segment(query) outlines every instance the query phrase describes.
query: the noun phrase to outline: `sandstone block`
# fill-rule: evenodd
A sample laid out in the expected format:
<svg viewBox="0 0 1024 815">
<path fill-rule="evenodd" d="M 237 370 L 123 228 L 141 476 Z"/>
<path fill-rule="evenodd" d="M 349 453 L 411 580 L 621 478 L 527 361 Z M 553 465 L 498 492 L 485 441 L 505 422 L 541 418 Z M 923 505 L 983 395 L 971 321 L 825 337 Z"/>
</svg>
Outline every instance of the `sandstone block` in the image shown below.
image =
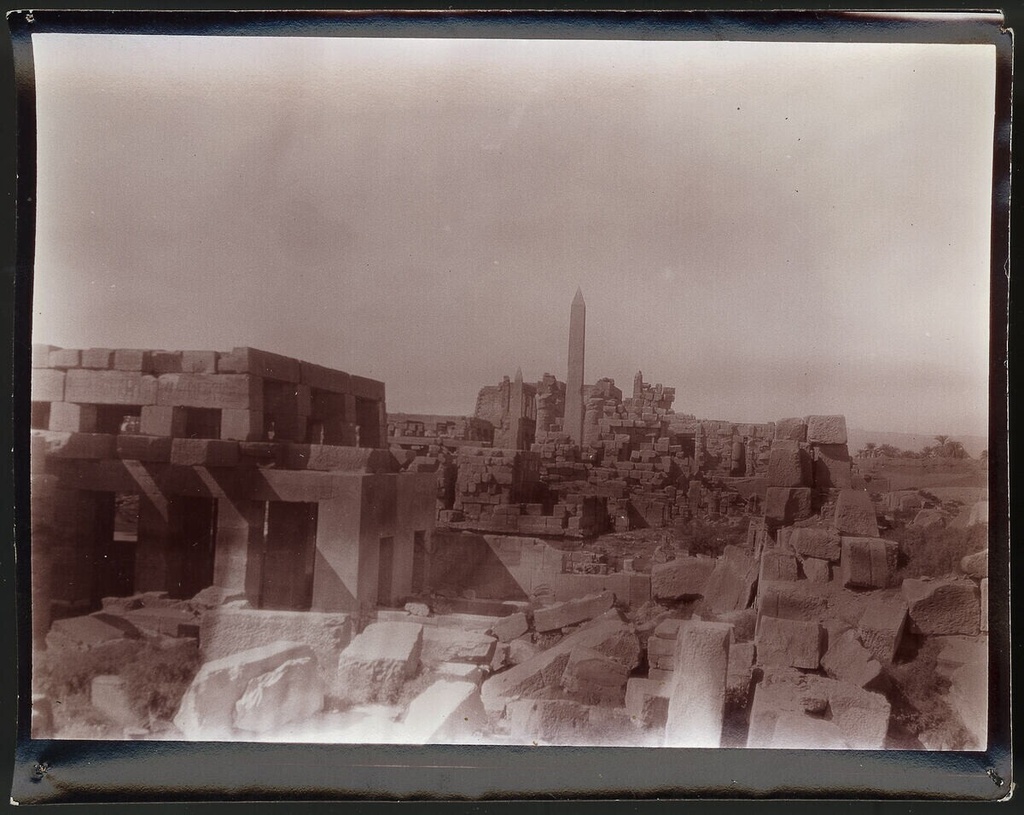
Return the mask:
<svg viewBox="0 0 1024 815">
<path fill-rule="evenodd" d="M 167 635 L 173 637 L 198 637 L 199 631 L 199 622 L 194 614 L 180 608 L 154 606 L 125 611 L 122 616 L 141 631 Z"/>
<path fill-rule="evenodd" d="M 795 441 L 779 440 L 772 445 L 766 476 L 768 487 L 806 487 L 811 485 L 811 462 L 807 452 Z"/>
<path fill-rule="evenodd" d="M 81 361 L 81 351 L 77 349 L 54 349 L 49 355 L 47 367 L 55 369 L 64 369 L 79 368 Z"/>
<path fill-rule="evenodd" d="M 647 678 L 632 677 L 627 680 L 625 695 L 625 707 L 634 723 L 640 727 L 653 729 L 664 728 L 668 713 L 669 691 L 665 683 Z"/>
<path fill-rule="evenodd" d="M 878 526 L 874 507 L 867 492 L 861 490 L 845 489 L 840 492 L 836 503 L 833 524 L 839 533 L 844 535 L 878 537 Z"/>
<path fill-rule="evenodd" d="M 916 515 L 912 523 L 913 526 L 920 528 L 944 528 L 946 525 L 946 515 L 941 510 L 935 509 L 922 509 Z"/>
<path fill-rule="evenodd" d="M 817 583 L 826 583 L 831 581 L 831 566 L 828 560 L 810 557 L 802 560 L 802 566 L 805 576 L 809 581 Z"/>
<path fill-rule="evenodd" d="M 510 702 L 506 709 L 512 738 L 516 743 L 532 744 L 538 742 L 556 745 L 571 745 L 587 741 L 590 724 L 591 707 L 569 700 L 546 700 L 524 699 Z"/>
<path fill-rule="evenodd" d="M 333 694 L 350 703 L 377 702 L 391 703 L 397 698 L 405 681 L 415 675 L 419 668 L 420 656 L 423 648 L 424 628 L 422 624 L 405 622 L 370 623 L 341 654 L 331 690 Z"/>
<path fill-rule="evenodd" d="M 213 351 L 183 351 L 181 354 L 181 373 L 207 373 L 211 374 L 216 373 L 217 365 L 217 352 Z"/>
<path fill-rule="evenodd" d="M 93 707 L 115 722 L 126 727 L 137 727 L 143 724 L 142 717 L 132 704 L 128 693 L 126 681 L 122 677 L 115 675 L 100 675 L 93 678 L 90 687 L 90 702 Z"/>
<path fill-rule="evenodd" d="M 942 580 L 905 579 L 902 585 L 902 595 L 908 606 L 908 614 L 911 630 L 915 632 L 930 635 L 949 635 L 954 634 L 977 635 L 979 631 L 980 613 L 979 590 L 973 582 L 964 579 Z"/>
<path fill-rule="evenodd" d="M 510 700 L 537 695 L 559 684 L 572 650 L 580 646 L 593 649 L 614 660 L 631 670 L 639 664 L 640 648 L 636 635 L 628 625 L 617 619 L 600 618 L 565 637 L 558 643 L 508 670 L 493 675 L 484 682 L 482 689 L 483 704 L 490 711 L 500 711 Z"/>
<path fill-rule="evenodd" d="M 62 371 L 43 368 L 36 368 L 32 370 L 31 383 L 31 399 L 35 402 L 60 402 L 64 400 L 65 390 L 65 373 Z"/>
<path fill-rule="evenodd" d="M 777 550 L 764 550 L 761 556 L 761 566 L 759 576 L 759 581 L 794 581 L 798 579 L 798 565 L 795 557 L 785 552 Z"/>
<path fill-rule="evenodd" d="M 659 599 L 677 599 L 682 597 L 703 595 L 707 584 L 717 564 L 715 558 L 683 557 L 653 566 L 651 572 L 651 591 L 653 596 Z"/>
<path fill-rule="evenodd" d="M 979 552 L 965 556 L 960 563 L 960 567 L 963 572 L 970 577 L 979 580 L 988 577 L 988 550 L 987 548 Z"/>
<path fill-rule="evenodd" d="M 64 397 L 66 401 L 87 404 L 104 404 L 149 405 L 155 404 L 157 395 L 157 383 L 154 377 L 137 372 L 121 370 L 96 370 L 74 369 L 68 371 L 65 376 Z"/>
<path fill-rule="evenodd" d="M 53 431 L 77 433 L 81 432 L 90 433 L 96 432 L 97 426 L 97 408 L 93 405 L 82 405 L 66 402 L 53 402 L 50 407 L 49 430 Z"/>
<path fill-rule="evenodd" d="M 766 521 L 778 525 L 790 525 L 799 520 L 803 520 L 811 516 L 811 490 L 807 488 L 795 488 L 767 487 L 764 504 Z"/>
<path fill-rule="evenodd" d="M 818 445 L 814 448 L 813 479 L 814 487 L 819 490 L 851 488 L 852 484 L 852 464 L 847 445 L 843 444 L 826 444 Z"/>
<path fill-rule="evenodd" d="M 889 585 L 896 568 L 898 549 L 897 543 L 879 538 L 842 537 L 841 578 L 844 586 L 859 588 L 885 588 Z"/>
<path fill-rule="evenodd" d="M 233 654 L 204 664 L 199 670 L 185 694 L 173 721 L 187 740 L 218 740 L 231 739 L 234 735 L 235 705 L 247 691 L 251 680 L 271 672 L 290 661 L 313 657 L 310 648 L 303 644 L 279 641 L 269 645 Z"/>
<path fill-rule="evenodd" d="M 552 631 L 570 625 L 595 618 L 612 607 L 616 596 L 610 591 L 603 592 L 537 609 L 534 613 L 534 628 L 540 632 Z"/>
<path fill-rule="evenodd" d="M 490 663 L 495 653 L 496 639 L 480 631 L 469 631 L 437 626 L 429 626 L 424 629 L 421 660 L 432 665 L 453 662 L 486 665 Z"/>
<path fill-rule="evenodd" d="M 807 439 L 807 424 L 803 418 L 787 418 L 776 421 L 774 436 L 774 440 L 790 440 L 798 442 L 805 442 Z"/>
<path fill-rule="evenodd" d="M 817 622 L 826 618 L 829 614 L 827 600 L 822 593 L 827 588 L 805 581 L 797 582 L 768 582 L 759 587 L 757 602 L 758 619 L 765 616 L 787 619 Z"/>
<path fill-rule="evenodd" d="M 327 445 L 314 445 L 294 444 L 287 447 L 286 466 L 291 469 L 301 469 L 322 471 L 368 472 L 396 472 L 397 462 L 388 450 Z"/>
<path fill-rule="evenodd" d="M 862 645 L 855 630 L 848 629 L 831 642 L 827 651 L 821 661 L 822 666 L 830 677 L 851 683 L 859 687 L 864 687 L 872 683 L 881 675 L 882 667 L 879 661 L 875 659 L 871 651 Z"/>
<path fill-rule="evenodd" d="M 833 722 L 799 713 L 784 711 L 777 714 L 773 725 L 769 742 L 760 746 L 765 748 L 811 750 L 833 750 L 850 749 L 842 732 Z"/>
<path fill-rule="evenodd" d="M 630 670 L 620 663 L 590 648 L 579 646 L 570 651 L 568 662 L 561 678 L 561 686 L 570 697 L 587 704 L 606 704 L 621 705 L 624 701 L 625 688 Z"/>
<path fill-rule="evenodd" d="M 445 743 L 449 744 L 472 743 L 478 738 L 478 733 L 486 728 L 487 718 L 481 701 L 479 687 L 473 682 L 439 680 L 431 685 L 410 704 L 399 730 L 399 739 L 402 743 L 419 744 Z"/>
<path fill-rule="evenodd" d="M 165 406 L 148 405 L 142 407 L 139 432 L 143 435 L 155 436 L 178 437 L 185 436 L 187 417 L 185 408 Z"/>
<path fill-rule="evenodd" d="M 821 626 L 815 622 L 808 622 L 763 616 L 758 623 L 756 638 L 756 651 L 759 664 L 774 667 L 791 667 L 815 670 L 819 666 L 823 636 Z"/>
<path fill-rule="evenodd" d="M 113 367 L 114 354 L 113 349 L 101 348 L 82 349 L 80 367 L 90 369 L 109 369 Z"/>
<path fill-rule="evenodd" d="M 239 460 L 238 442 L 209 439 L 173 438 L 171 449 L 171 463 L 180 466 L 196 466 L 229 467 L 237 465 Z"/>
<path fill-rule="evenodd" d="M 724 712 L 729 649 L 732 627 L 727 624 L 689 621 L 679 629 L 674 682 L 670 692 L 664 742 L 665 746 L 680 747 L 720 747 Z"/>
<path fill-rule="evenodd" d="M 59 350 L 59 347 L 47 344 L 37 343 L 33 343 L 31 347 L 31 364 L 33 369 L 45 369 L 49 364 L 49 356 L 52 351 Z"/>
<path fill-rule="evenodd" d="M 243 694 L 234 704 L 234 725 L 237 729 L 249 732 L 262 733 L 272 732 L 288 724 L 308 719 L 322 709 L 324 701 L 324 684 L 319 673 L 315 656 L 309 656 L 289 659 L 272 670 L 250 679 Z"/>
<path fill-rule="evenodd" d="M 831 561 L 839 561 L 841 554 L 841 539 L 839 534 L 835 529 L 815 527 L 794 528 L 789 537 L 789 544 L 800 555 L 806 558 L 816 558 Z"/>
<path fill-rule="evenodd" d="M 156 375 L 171 373 L 182 373 L 182 352 L 178 351 L 152 351 L 150 354 L 150 372 Z"/>
<path fill-rule="evenodd" d="M 351 394 L 351 376 L 347 373 L 331 369 L 311 363 L 302 361 L 300 365 L 300 381 L 316 390 L 328 392 L 332 394 Z"/>
<path fill-rule="evenodd" d="M 299 382 L 301 378 L 299 361 L 285 356 L 248 347 L 235 347 L 230 354 L 224 354 L 219 357 L 217 367 L 218 373 L 233 374 L 251 374 L 258 377 L 293 383 Z"/>
<path fill-rule="evenodd" d="M 115 448 L 116 456 L 123 460 L 132 460 L 146 462 L 170 462 L 172 438 L 166 437 L 120 434 L 115 439 Z"/>
<path fill-rule="evenodd" d="M 486 671 L 495 669 L 493 660 L 491 666 L 483 666 L 466 663 L 442 663 L 432 668 L 432 672 L 439 677 L 454 681 L 470 682 L 479 687 L 483 681 Z M 508 648 L 507 644 L 503 647 Z"/>
<path fill-rule="evenodd" d="M 841 415 L 816 415 L 807 417 L 807 441 L 812 444 L 825 445 L 843 445 L 848 443 L 845 417 Z"/>
<path fill-rule="evenodd" d="M 150 360 L 150 352 L 142 349 L 116 349 L 114 353 L 113 368 L 119 371 L 149 373 L 151 369 Z"/>
<path fill-rule="evenodd" d="M 718 613 L 746 609 L 750 604 L 754 588 L 758 575 L 758 564 L 745 550 L 737 546 L 727 546 L 717 563 L 705 587 L 704 594 L 707 604 L 711 611 Z"/>
<path fill-rule="evenodd" d="M 262 379 L 244 374 L 183 374 L 162 374 L 157 380 L 156 403 L 160 405 L 207 408 L 247 410 L 262 410 L 263 404 Z"/>
<path fill-rule="evenodd" d="M 491 633 L 501 642 L 509 642 L 519 637 L 527 632 L 528 628 L 527 618 L 525 613 L 519 612 L 499 619 L 491 629 Z"/>
<path fill-rule="evenodd" d="M 257 441 L 264 439 L 264 412 L 257 410 L 246 410 L 222 409 L 221 416 L 220 438 L 226 440 L 249 441 Z"/>
<path fill-rule="evenodd" d="M 871 601 L 858 622 L 859 639 L 875 658 L 884 663 L 891 663 L 901 643 L 907 620 L 907 605 L 899 598 L 880 596 Z"/>
<path fill-rule="evenodd" d="M 83 459 L 92 460 L 113 458 L 115 449 L 115 437 L 109 434 L 87 433 L 66 433 L 46 432 L 48 433 L 33 433 L 34 438 L 40 439 L 41 449 L 45 455 L 53 458 L 72 459 Z M 37 447 L 33 444 L 33 455 L 35 455 Z"/>
</svg>

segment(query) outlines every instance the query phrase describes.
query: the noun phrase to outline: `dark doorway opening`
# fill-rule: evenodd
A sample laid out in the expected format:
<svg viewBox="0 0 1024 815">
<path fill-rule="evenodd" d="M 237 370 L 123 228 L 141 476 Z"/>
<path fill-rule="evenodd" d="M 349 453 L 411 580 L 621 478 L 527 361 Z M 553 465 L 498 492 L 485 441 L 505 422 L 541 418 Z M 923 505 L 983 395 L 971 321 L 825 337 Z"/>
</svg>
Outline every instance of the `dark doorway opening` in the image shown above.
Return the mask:
<svg viewBox="0 0 1024 815">
<path fill-rule="evenodd" d="M 377 605 L 383 606 L 390 605 L 394 599 L 392 595 L 393 579 L 394 537 L 381 537 L 379 545 L 379 559 Z"/>
<path fill-rule="evenodd" d="M 176 522 L 180 562 L 177 580 L 173 580 L 168 594 L 176 598 L 190 598 L 203 589 L 212 585 L 216 544 L 217 502 L 212 498 L 187 496 L 174 496 L 171 506 Z"/>
<path fill-rule="evenodd" d="M 137 494 L 125 493 L 97 492 L 89 494 L 93 507 L 93 528 L 95 544 L 93 566 L 93 590 L 91 599 L 93 607 L 99 607 L 103 598 L 131 596 L 134 592 L 134 581 L 136 550 L 138 535 L 138 516 L 139 498 Z"/>
<path fill-rule="evenodd" d="M 380 421 L 378 403 L 373 400 L 356 397 L 356 422 L 359 427 L 359 446 L 366 448 L 377 448 L 382 447 Z"/>
<path fill-rule="evenodd" d="M 125 405 L 96 405 L 96 433 L 117 434 L 121 433 L 136 434 L 140 433 L 141 413 L 141 406 Z"/>
<path fill-rule="evenodd" d="M 423 592 L 427 581 L 427 561 L 426 536 L 424 531 L 414 531 L 413 552 L 412 591 L 415 595 Z"/>
<path fill-rule="evenodd" d="M 264 525 L 264 551 L 259 602 L 259 608 L 287 610 L 309 610 L 312 604 L 312 594 L 317 522 L 317 503 L 267 502 Z"/>
<path fill-rule="evenodd" d="M 219 439 L 221 432 L 221 411 L 218 409 L 189 407 L 185 409 L 185 425 L 184 434 L 186 438 Z"/>
</svg>

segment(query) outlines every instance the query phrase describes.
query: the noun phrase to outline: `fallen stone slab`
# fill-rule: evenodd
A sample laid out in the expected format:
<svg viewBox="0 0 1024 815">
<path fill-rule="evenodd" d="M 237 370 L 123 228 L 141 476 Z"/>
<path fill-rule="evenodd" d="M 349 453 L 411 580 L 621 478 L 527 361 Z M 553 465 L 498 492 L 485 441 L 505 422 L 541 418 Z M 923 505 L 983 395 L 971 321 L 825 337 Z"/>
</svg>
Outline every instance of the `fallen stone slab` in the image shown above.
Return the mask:
<svg viewBox="0 0 1024 815">
<path fill-rule="evenodd" d="M 799 577 L 797 560 L 792 554 L 776 549 L 768 549 L 762 552 L 759 576 L 759 583 L 779 581 L 796 581 Z"/>
<path fill-rule="evenodd" d="M 811 485 L 811 461 L 807 451 L 799 446 L 799 442 L 786 440 L 777 440 L 771 448 L 766 475 L 767 487 L 807 487 Z"/>
<path fill-rule="evenodd" d="M 325 686 L 318 670 L 316 657 L 312 655 L 288 660 L 271 671 L 255 677 L 249 681 L 243 694 L 234 706 L 234 726 L 240 730 L 257 733 L 273 732 L 290 723 L 305 720 L 323 709 Z"/>
<path fill-rule="evenodd" d="M 559 684 L 572 650 L 580 646 L 590 648 L 620 663 L 630 671 L 639 664 L 640 646 L 637 637 L 630 626 L 618 619 L 599 619 L 588 624 L 564 638 L 555 645 L 532 658 L 486 679 L 482 687 L 482 698 L 487 711 L 500 711 L 510 700 L 533 696 Z"/>
<path fill-rule="evenodd" d="M 651 593 L 655 598 L 672 600 L 687 597 L 703 596 L 707 584 L 717 564 L 717 560 L 712 558 L 692 557 L 681 557 L 671 561 L 653 566 L 651 570 Z"/>
<path fill-rule="evenodd" d="M 372 702 L 393 703 L 397 698 L 406 680 L 414 676 L 418 671 L 424 640 L 424 628 L 421 624 L 404 622 L 377 622 L 367 626 L 340 655 L 337 670 L 331 681 L 329 692 L 343 702 L 353 704 Z"/>
<path fill-rule="evenodd" d="M 827 560 L 809 557 L 804 559 L 801 564 L 805 578 L 809 581 L 817 583 L 827 583 L 831 581 L 832 577 L 831 563 Z"/>
<path fill-rule="evenodd" d="M 627 680 L 625 696 L 625 707 L 633 722 L 639 727 L 657 729 L 664 728 L 667 719 L 669 695 L 669 688 L 666 683 L 641 677 L 632 677 Z"/>
<path fill-rule="evenodd" d="M 201 667 L 183 697 L 173 722 L 187 740 L 229 740 L 237 736 L 234 727 L 235 703 L 246 693 L 250 680 L 272 671 L 291 660 L 314 657 L 312 650 L 305 644 L 282 641 L 244 651 L 205 663 Z"/>
<path fill-rule="evenodd" d="M 705 586 L 704 595 L 706 604 L 711 611 L 719 613 L 745 609 L 750 605 L 755 585 L 758 578 L 758 565 L 756 560 L 739 546 L 726 546 Z"/>
<path fill-rule="evenodd" d="M 511 737 L 515 743 L 532 744 L 542 742 L 553 745 L 569 745 L 586 743 L 589 739 L 591 707 L 571 700 L 545 700 L 523 699 L 510 702 L 506 708 L 506 717 L 509 721 Z"/>
<path fill-rule="evenodd" d="M 192 597 L 188 604 L 193 607 L 204 610 L 219 607 L 236 601 L 248 599 L 243 590 L 218 586 L 209 586 Z"/>
<path fill-rule="evenodd" d="M 926 508 L 920 510 L 916 515 L 911 525 L 915 527 L 924 529 L 937 528 L 944 528 L 947 524 L 947 517 L 945 513 L 940 510 L 931 508 Z"/>
<path fill-rule="evenodd" d="M 838 532 L 834 529 L 823 527 L 799 527 L 793 529 L 788 538 L 789 545 L 802 557 L 821 559 L 828 561 L 839 562 L 841 555 L 841 538 Z"/>
<path fill-rule="evenodd" d="M 88 649 L 117 639 L 139 639 L 142 635 L 136 626 L 118 614 L 99 612 L 94 614 L 55 620 L 46 636 L 47 649 L 69 648 Z"/>
<path fill-rule="evenodd" d="M 765 520 L 775 526 L 787 526 L 810 517 L 812 510 L 812 492 L 810 488 L 796 488 L 770 487 L 766 490 L 764 502 Z"/>
<path fill-rule="evenodd" d="M 485 674 L 485 666 L 476 665 L 465 663 L 442 663 L 432 668 L 433 673 L 439 677 L 454 681 L 470 682 L 478 686 L 482 684 Z"/>
<path fill-rule="evenodd" d="M 675 674 L 669 697 L 664 744 L 673 747 L 720 747 L 724 714 L 728 659 L 732 627 L 721 623 L 689 621 L 680 627 L 678 635 Z"/>
<path fill-rule="evenodd" d="M 756 651 L 758 663 L 765 666 L 778 667 L 791 667 L 814 670 L 819 667 L 823 637 L 823 632 L 819 623 L 762 616 L 758 624 L 756 638 Z"/>
<path fill-rule="evenodd" d="M 975 635 L 979 633 L 980 617 L 979 589 L 972 581 L 964 579 L 934 580 L 905 579 L 902 585 L 902 595 L 907 604 L 910 627 L 913 632 L 929 635 L 943 635 L 958 634 Z"/>
<path fill-rule="evenodd" d="M 848 629 L 829 643 L 829 647 L 821 661 L 821 666 L 830 677 L 851 683 L 859 687 L 865 687 L 876 681 L 882 672 L 882 665 L 865 646 L 861 643 L 855 630 Z"/>
<path fill-rule="evenodd" d="M 487 717 L 481 701 L 479 687 L 475 682 L 439 680 L 431 685 L 411 702 L 402 722 L 395 730 L 398 742 L 410 744 L 443 744 L 476 743 L 487 725 Z"/>
<path fill-rule="evenodd" d="M 861 537 L 842 537 L 842 557 L 840 567 L 842 585 L 853 588 L 885 588 L 889 586 L 897 567 L 898 545 L 894 542 L 879 538 Z"/>
<path fill-rule="evenodd" d="M 977 580 L 981 580 L 988 577 L 988 550 L 987 548 L 979 552 L 965 556 L 961 559 L 960 566 L 961 570 L 968 576 Z"/>
<path fill-rule="evenodd" d="M 891 663 L 901 644 L 907 620 L 907 606 L 899 596 L 881 596 L 870 601 L 858 623 L 859 640 L 875 658 L 884 663 Z"/>
<path fill-rule="evenodd" d="M 870 497 L 866 491 L 853 489 L 842 489 L 837 499 L 833 519 L 833 525 L 840 534 L 854 536 L 878 537 L 877 517 Z"/>
<path fill-rule="evenodd" d="M 677 638 L 679 628 L 686 620 L 679 618 L 668 618 L 658 623 L 654 630 L 653 635 L 658 638 L 672 641 L 672 653 L 674 653 L 674 643 Z"/>
<path fill-rule="evenodd" d="M 200 621 L 194 613 L 179 608 L 167 607 L 145 607 L 124 612 L 123 616 L 140 630 L 167 635 L 173 637 L 198 637 L 200 630 Z"/>
<path fill-rule="evenodd" d="M 821 445 L 848 444 L 846 421 L 844 415 L 813 415 L 807 417 L 807 443 Z"/>
<path fill-rule="evenodd" d="M 529 628 L 526 614 L 522 612 L 517 612 L 506 617 L 502 617 L 494 624 L 490 630 L 491 634 L 500 642 L 509 642 L 521 636 L 527 632 Z"/>
<path fill-rule="evenodd" d="M 757 600 L 757 610 L 758 620 L 765 616 L 777 618 L 818 622 L 828 617 L 828 601 L 823 592 L 828 588 L 808 581 L 790 582 L 769 582 L 760 587 Z"/>
<path fill-rule="evenodd" d="M 508 651 L 507 658 L 507 662 L 512 665 L 520 664 L 529 660 L 541 653 L 543 649 L 538 646 L 525 637 L 520 637 L 506 644 Z"/>
<path fill-rule="evenodd" d="M 422 662 L 430 665 L 451 662 L 485 665 L 490 664 L 494 656 L 497 639 L 482 632 L 431 626 L 425 626 L 423 632 L 423 642 L 421 656 Z"/>
<path fill-rule="evenodd" d="M 571 625 L 595 618 L 609 609 L 613 606 L 615 599 L 614 592 L 604 591 L 599 593 L 558 603 L 535 610 L 533 615 L 534 627 L 539 632 L 558 630 L 566 626 Z"/>
<path fill-rule="evenodd" d="M 579 645 L 570 652 L 568 662 L 561 678 L 561 686 L 570 697 L 585 704 L 604 704 L 621 705 L 624 701 L 625 688 L 629 673 L 629 668 L 593 649 Z"/>
</svg>

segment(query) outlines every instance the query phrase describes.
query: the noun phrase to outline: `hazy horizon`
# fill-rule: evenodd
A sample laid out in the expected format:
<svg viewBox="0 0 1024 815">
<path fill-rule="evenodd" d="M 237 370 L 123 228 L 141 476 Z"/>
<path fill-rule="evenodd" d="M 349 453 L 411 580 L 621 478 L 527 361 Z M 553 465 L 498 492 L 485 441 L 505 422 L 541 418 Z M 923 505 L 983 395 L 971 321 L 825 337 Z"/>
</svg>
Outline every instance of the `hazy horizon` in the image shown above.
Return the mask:
<svg viewBox="0 0 1024 815">
<path fill-rule="evenodd" d="M 989 265 L 995 50 L 992 46 L 867 44 L 133 36 L 34 34 L 38 153 L 34 341 L 70 347 L 212 348 L 249 345 L 384 380 L 391 412 L 472 414 L 478 390 L 522 369 L 527 382 L 549 372 L 565 380 L 569 305 L 578 284 L 587 301 L 587 383 L 608 375 L 628 395 L 635 372 L 676 389 L 675 411 L 705 418 L 758 423 L 807 414 L 844 413 L 850 426 L 875 431 L 982 436 L 987 433 Z"/>
</svg>

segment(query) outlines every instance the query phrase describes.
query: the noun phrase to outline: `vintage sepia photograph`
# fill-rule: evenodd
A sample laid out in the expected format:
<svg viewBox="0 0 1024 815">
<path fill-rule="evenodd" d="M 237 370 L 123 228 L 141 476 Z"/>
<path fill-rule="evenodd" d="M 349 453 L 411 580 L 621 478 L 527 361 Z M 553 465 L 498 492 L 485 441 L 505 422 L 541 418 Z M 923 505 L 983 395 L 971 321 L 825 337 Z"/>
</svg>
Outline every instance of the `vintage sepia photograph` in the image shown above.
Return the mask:
<svg viewBox="0 0 1024 815">
<path fill-rule="evenodd" d="M 31 733 L 32 739 L 952 751 L 989 749 L 989 606 L 990 484 L 990 330 L 998 48 L 985 43 L 378 35 L 338 37 L 40 31 L 31 35 L 36 163 L 31 396 Z"/>
</svg>

